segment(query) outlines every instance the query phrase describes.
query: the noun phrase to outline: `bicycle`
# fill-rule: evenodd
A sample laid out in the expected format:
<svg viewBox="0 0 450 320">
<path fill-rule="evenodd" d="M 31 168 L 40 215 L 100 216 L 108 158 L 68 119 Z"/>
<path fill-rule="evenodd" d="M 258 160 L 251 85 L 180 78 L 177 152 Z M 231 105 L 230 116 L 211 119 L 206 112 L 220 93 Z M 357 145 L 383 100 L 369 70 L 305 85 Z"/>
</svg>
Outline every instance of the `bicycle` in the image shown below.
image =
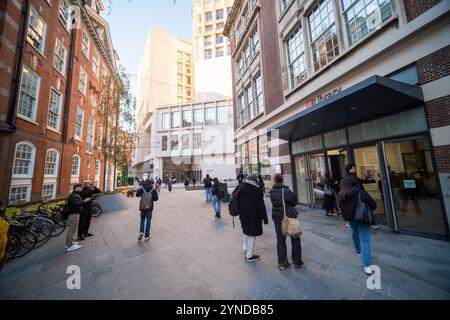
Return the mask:
<svg viewBox="0 0 450 320">
<path fill-rule="evenodd" d="M 52 220 L 40 216 L 35 213 L 31 212 L 24 212 L 22 215 L 14 217 L 14 220 L 24 225 L 34 231 L 37 236 L 37 243 L 35 247 L 38 248 L 45 244 L 50 238 L 53 232 L 55 225 Z"/>
<path fill-rule="evenodd" d="M 102 215 L 103 211 L 99 202 L 94 200 L 92 200 L 92 216 L 94 217 L 98 217 Z"/>
<path fill-rule="evenodd" d="M 37 244 L 37 236 L 35 232 L 31 230 L 26 226 L 22 224 L 12 221 L 10 223 L 7 248 L 7 258 L 8 260 L 25 256 L 27 254 L 35 248 Z"/>
<path fill-rule="evenodd" d="M 53 207 L 49 207 L 47 201 L 43 201 L 38 204 L 38 207 L 36 213 L 40 216 L 50 219 L 54 224 L 54 229 L 51 235 L 51 237 L 56 237 L 63 233 L 67 227 L 67 223 L 65 221 L 62 216 L 62 208 L 59 206 Z"/>
</svg>

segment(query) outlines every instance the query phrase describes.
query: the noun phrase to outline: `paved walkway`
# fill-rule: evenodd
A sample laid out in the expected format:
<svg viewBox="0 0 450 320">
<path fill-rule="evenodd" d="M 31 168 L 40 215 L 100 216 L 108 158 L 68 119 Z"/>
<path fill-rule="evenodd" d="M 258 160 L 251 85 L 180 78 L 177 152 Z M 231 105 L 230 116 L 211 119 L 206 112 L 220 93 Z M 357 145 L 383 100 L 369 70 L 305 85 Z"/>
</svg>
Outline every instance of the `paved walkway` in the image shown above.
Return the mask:
<svg viewBox="0 0 450 320">
<path fill-rule="evenodd" d="M 64 251 L 64 236 L 51 240 L 43 247 L 35 250 L 25 257 L 9 262 L 4 268 L 0 277 L 0 299 L 7 299 L 450 299 L 450 243 L 391 233 L 383 228 L 373 233 L 372 243 L 374 262 L 381 267 L 381 290 L 373 291 L 366 288 L 367 276 L 362 273 L 359 259 L 353 252 L 350 231 L 339 217 L 326 218 L 321 211 L 303 209 L 304 235 L 302 239 L 304 268 L 281 271 L 277 269 L 276 244 L 273 222 L 265 227 L 265 234 L 257 239 L 256 250 L 262 257 L 260 262 L 254 264 L 246 263 L 241 251 L 242 237 L 239 220 L 234 230 L 226 207 L 221 220 L 214 219 L 212 207 L 204 202 L 204 194 L 200 191 L 185 191 L 177 187 L 171 194 L 163 189 L 153 217 L 152 238 L 149 242 L 137 242 L 139 215 L 137 211 L 138 199 L 123 197 L 129 209 L 107 213 L 98 218 L 94 218 L 91 232 L 96 235 L 83 242 L 83 249 L 69 254 Z M 81 290 L 69 291 L 66 286 L 67 275 L 66 270 L 69 265 L 79 265 L 82 273 Z"/>
</svg>

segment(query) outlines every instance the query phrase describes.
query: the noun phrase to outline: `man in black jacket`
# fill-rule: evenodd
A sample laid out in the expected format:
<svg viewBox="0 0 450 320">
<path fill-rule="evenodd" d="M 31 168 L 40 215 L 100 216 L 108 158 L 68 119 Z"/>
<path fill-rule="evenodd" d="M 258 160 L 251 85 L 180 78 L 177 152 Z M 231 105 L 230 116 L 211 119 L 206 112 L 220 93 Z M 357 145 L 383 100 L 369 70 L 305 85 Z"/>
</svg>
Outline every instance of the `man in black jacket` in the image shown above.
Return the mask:
<svg viewBox="0 0 450 320">
<path fill-rule="evenodd" d="M 93 236 L 93 234 L 89 233 L 89 229 L 92 215 L 92 200 L 93 194 L 101 193 L 97 187 L 93 187 L 92 183 L 85 183 L 85 185 L 81 192 L 81 196 L 83 200 L 88 199 L 92 199 L 89 201 L 84 203 L 83 207 L 83 211 L 80 216 L 78 228 L 78 240 L 81 241 L 86 240 L 83 238 Z"/>
<path fill-rule="evenodd" d="M 256 262 L 260 260 L 260 256 L 254 255 L 253 251 L 255 246 L 256 237 L 263 235 L 263 230 L 262 223 L 268 225 L 268 219 L 263 196 L 256 182 L 257 178 L 255 174 L 250 174 L 239 187 L 238 191 L 238 195 L 239 217 L 243 231 L 244 237 L 243 251 L 246 255 L 246 262 Z"/>
<path fill-rule="evenodd" d="M 82 213 L 84 204 L 91 201 L 91 199 L 87 198 L 83 200 L 81 194 L 83 188 L 82 184 L 75 184 L 73 191 L 70 195 L 68 201 L 69 213 L 68 220 L 68 224 L 69 224 L 67 233 L 66 238 L 66 251 L 71 252 L 79 249 L 82 247 L 78 243 L 73 241 L 73 237 L 77 230 L 77 225 L 79 228 L 79 217 Z"/>
</svg>

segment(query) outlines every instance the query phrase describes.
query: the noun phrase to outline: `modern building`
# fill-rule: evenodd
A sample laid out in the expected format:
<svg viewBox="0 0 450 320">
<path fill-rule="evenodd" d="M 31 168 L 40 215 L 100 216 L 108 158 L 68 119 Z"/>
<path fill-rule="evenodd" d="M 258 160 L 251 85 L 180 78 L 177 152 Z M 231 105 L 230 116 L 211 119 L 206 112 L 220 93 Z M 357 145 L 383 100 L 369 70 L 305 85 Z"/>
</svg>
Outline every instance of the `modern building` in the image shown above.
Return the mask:
<svg viewBox="0 0 450 320">
<path fill-rule="evenodd" d="M 234 0 L 193 0 L 193 30 L 194 36 L 193 45 L 195 84 L 196 101 L 213 101 L 219 99 L 228 99 L 232 97 L 231 74 L 231 61 L 230 57 L 231 51 L 230 42 L 223 34 L 225 23 L 231 11 Z"/>
<path fill-rule="evenodd" d="M 101 0 L 70 1 L 66 0 L 47 1 L 31 0 L 17 1 L 1 1 L 0 7 L 0 161 L 3 165 L 0 180 L 0 198 L 16 202 L 50 199 L 70 193 L 73 183 L 91 181 L 104 189 L 104 171 L 109 176 L 103 156 L 102 143 L 105 132 L 102 127 L 105 120 L 98 110 L 110 107 L 103 100 L 107 79 L 116 76 L 116 54 L 112 45 L 108 23 L 99 15 L 104 8 Z"/>
<path fill-rule="evenodd" d="M 156 132 L 154 125 L 153 116 L 157 107 L 161 105 L 189 103 L 194 99 L 193 82 L 192 53 L 192 44 L 173 35 L 152 26 L 149 31 L 144 53 L 141 62 L 139 70 L 137 106 L 138 110 L 138 117 L 139 139 L 136 150 L 136 158 L 134 164 L 137 176 L 142 176 L 144 173 L 149 171 L 152 157 L 152 149 L 157 141 L 154 135 Z"/>
<path fill-rule="evenodd" d="M 165 176 L 176 177 L 177 181 L 184 181 L 185 177 L 194 178 L 199 182 L 207 174 L 220 179 L 235 176 L 234 149 L 233 139 L 234 135 L 233 122 L 233 105 L 232 100 L 219 100 L 200 103 L 195 103 L 179 105 L 161 106 L 156 109 L 156 134 L 158 141 L 154 154 L 154 176 L 161 177 Z"/>
<path fill-rule="evenodd" d="M 354 163 L 366 189 L 378 203 L 376 213 L 381 223 L 388 225 L 392 230 L 440 238 L 449 237 L 450 199 L 450 112 L 450 2 L 444 1 L 378 0 L 374 1 L 316 0 L 278 0 L 274 1 L 236 0 L 225 28 L 225 34 L 231 38 L 232 46 L 234 98 L 237 102 L 235 111 L 236 141 L 238 146 L 237 165 L 247 171 L 269 170 L 271 176 L 280 170 L 290 181 L 298 195 L 300 203 L 313 207 L 321 208 L 324 174 L 330 172 L 338 182 L 344 174 L 344 164 Z M 260 36 L 258 46 L 252 52 L 255 30 Z M 269 134 L 262 134 L 259 129 L 269 128 Z M 260 92 L 263 107 L 258 106 Z"/>
</svg>

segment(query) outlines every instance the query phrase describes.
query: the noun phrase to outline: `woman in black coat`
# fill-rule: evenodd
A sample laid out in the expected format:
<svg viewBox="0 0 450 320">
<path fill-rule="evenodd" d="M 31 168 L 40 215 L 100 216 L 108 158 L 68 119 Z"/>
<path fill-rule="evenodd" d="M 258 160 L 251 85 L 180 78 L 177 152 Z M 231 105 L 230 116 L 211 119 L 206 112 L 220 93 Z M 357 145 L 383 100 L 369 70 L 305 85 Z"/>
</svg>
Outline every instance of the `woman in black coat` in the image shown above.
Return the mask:
<svg viewBox="0 0 450 320">
<path fill-rule="evenodd" d="M 283 179 L 282 175 L 278 174 L 274 176 L 274 186 L 270 192 L 270 196 L 272 204 L 272 218 L 275 224 L 275 228 L 277 237 L 277 243 L 278 263 L 280 270 L 291 267 L 287 257 L 286 236 L 283 236 L 281 228 L 284 212 L 282 197 L 283 197 L 282 192 L 284 192 L 284 199 L 286 211 L 286 215 L 290 218 L 295 218 L 297 217 L 292 215 L 294 210 L 287 210 L 290 208 L 295 208 L 298 202 L 298 196 L 289 189 L 289 187 L 283 185 Z M 303 264 L 301 256 L 302 254 L 300 238 L 291 237 L 292 249 L 292 259 L 295 268 L 300 268 Z"/>
<path fill-rule="evenodd" d="M 243 251 L 246 255 L 246 262 L 255 262 L 260 260 L 259 256 L 253 254 L 256 238 L 257 236 L 261 236 L 263 233 L 262 223 L 268 224 L 268 219 L 263 196 L 256 182 L 257 178 L 254 174 L 250 174 L 238 188 L 237 194 L 238 194 L 239 217 L 244 235 L 244 240 Z"/>
<path fill-rule="evenodd" d="M 334 213 L 335 203 L 335 197 L 334 180 L 331 178 L 329 173 L 326 173 L 325 176 L 324 191 L 323 204 L 322 208 L 327 211 L 326 212 L 326 216 L 332 216 L 332 213 Z"/>
</svg>

